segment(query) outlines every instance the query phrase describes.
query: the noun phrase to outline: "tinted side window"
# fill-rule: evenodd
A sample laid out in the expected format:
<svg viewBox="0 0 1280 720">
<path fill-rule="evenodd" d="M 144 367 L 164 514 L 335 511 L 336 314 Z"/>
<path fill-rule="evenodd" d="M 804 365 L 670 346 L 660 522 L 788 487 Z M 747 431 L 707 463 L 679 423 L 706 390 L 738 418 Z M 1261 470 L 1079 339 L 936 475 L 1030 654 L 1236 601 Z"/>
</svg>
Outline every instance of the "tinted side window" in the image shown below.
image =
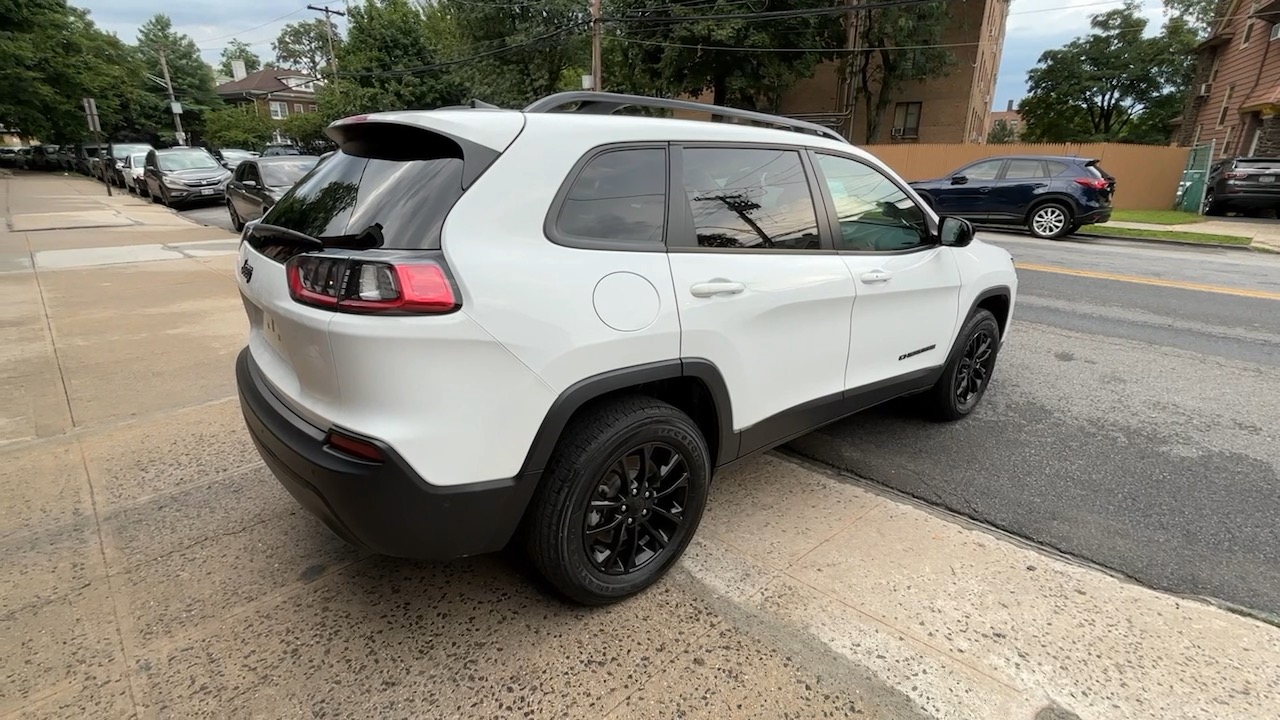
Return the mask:
<svg viewBox="0 0 1280 720">
<path fill-rule="evenodd" d="M 959 173 L 971 180 L 994 180 L 999 172 L 1000 168 L 1004 161 L 1002 160 L 990 160 L 992 161 L 980 162 L 965 169 Z"/>
<path fill-rule="evenodd" d="M 1069 166 L 1065 163 L 1054 161 L 1047 161 L 1049 176 L 1056 177 L 1068 170 Z"/>
<path fill-rule="evenodd" d="M 667 175 L 666 152 L 663 148 L 635 148 L 609 151 L 593 157 L 574 180 L 566 195 L 557 217 L 555 228 L 561 234 L 576 238 L 657 244 L 663 242 L 666 211 L 666 191 Z"/>
<path fill-rule="evenodd" d="M 799 250 L 818 249 L 820 245 L 814 203 L 800 156 L 796 151 L 740 148 L 704 148 L 683 150 L 683 187 L 699 247 Z"/>
<path fill-rule="evenodd" d="M 836 249 L 858 251 L 902 251 L 933 244 L 923 211 L 907 194 L 877 169 L 847 158 L 818 154 L 818 163 L 835 208 L 839 224 Z"/>
<path fill-rule="evenodd" d="M 1016 159 L 1010 160 L 1005 175 L 1005 179 L 1023 179 L 1047 177 L 1043 162 L 1038 160 Z"/>
</svg>

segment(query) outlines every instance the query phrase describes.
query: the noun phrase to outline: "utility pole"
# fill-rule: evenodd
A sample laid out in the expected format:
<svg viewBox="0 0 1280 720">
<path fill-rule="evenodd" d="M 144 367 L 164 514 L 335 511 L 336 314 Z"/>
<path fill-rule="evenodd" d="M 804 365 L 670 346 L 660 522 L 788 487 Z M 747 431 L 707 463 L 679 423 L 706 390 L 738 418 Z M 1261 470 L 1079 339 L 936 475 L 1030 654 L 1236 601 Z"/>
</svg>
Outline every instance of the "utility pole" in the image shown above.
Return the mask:
<svg viewBox="0 0 1280 720">
<path fill-rule="evenodd" d="M 847 0 L 850 9 L 846 19 L 847 31 L 846 92 L 846 106 L 848 114 L 848 125 L 846 136 L 852 143 L 856 128 L 855 121 L 858 92 L 860 79 L 855 71 L 858 61 L 858 47 L 860 43 L 860 17 L 857 7 L 859 0 Z"/>
<path fill-rule="evenodd" d="M 101 140 L 101 127 L 95 99 L 87 97 L 82 99 L 82 105 L 85 112 L 89 130 L 93 133 L 94 141 L 98 148 L 98 153 L 102 156 L 103 170 L 102 177 L 109 197 L 113 196 L 108 176 L 107 163 L 112 163 L 113 159 L 108 146 L 107 151 L 104 155 Z"/>
<path fill-rule="evenodd" d="M 328 40 L 331 72 L 336 75 L 338 69 L 334 45 L 332 30 L 332 24 L 330 16 L 335 15 L 341 17 L 345 17 L 346 13 L 342 11 L 332 10 L 328 6 L 320 7 L 308 4 L 307 9 L 322 13 L 325 15 L 325 27 Z"/>
<path fill-rule="evenodd" d="M 592 72 L 593 90 L 602 91 L 602 16 L 601 0 L 591 0 L 592 36 Z"/>
<path fill-rule="evenodd" d="M 158 53 L 162 68 L 163 76 L 170 103 L 170 108 L 173 114 L 175 129 L 175 138 L 178 145 L 186 145 L 186 136 L 181 123 L 181 115 L 182 111 L 181 106 L 176 99 L 172 84 L 165 51 L 162 47 Z"/>
</svg>

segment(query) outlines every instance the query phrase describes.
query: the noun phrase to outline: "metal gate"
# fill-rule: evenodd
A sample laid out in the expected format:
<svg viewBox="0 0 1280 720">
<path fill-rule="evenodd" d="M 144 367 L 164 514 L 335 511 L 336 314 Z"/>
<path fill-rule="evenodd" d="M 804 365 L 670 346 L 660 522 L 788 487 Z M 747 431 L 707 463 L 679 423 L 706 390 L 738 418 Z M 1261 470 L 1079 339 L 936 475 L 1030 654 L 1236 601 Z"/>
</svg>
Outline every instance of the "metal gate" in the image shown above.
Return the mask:
<svg viewBox="0 0 1280 720">
<path fill-rule="evenodd" d="M 1187 164 L 1180 181 L 1174 206 L 1178 210 L 1200 213 L 1206 186 L 1206 180 L 1214 153 L 1215 141 L 1210 143 L 1193 147 L 1188 154 Z"/>
</svg>

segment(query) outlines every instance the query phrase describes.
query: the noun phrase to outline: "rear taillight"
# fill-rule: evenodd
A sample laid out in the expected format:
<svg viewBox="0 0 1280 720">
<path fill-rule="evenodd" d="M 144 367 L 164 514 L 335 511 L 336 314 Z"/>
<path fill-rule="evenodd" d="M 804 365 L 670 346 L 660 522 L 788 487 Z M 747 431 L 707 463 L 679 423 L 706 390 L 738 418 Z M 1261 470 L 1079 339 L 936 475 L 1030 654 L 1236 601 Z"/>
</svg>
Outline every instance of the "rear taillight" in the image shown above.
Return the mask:
<svg viewBox="0 0 1280 720">
<path fill-rule="evenodd" d="M 1228 179 L 1242 179 L 1248 177 L 1248 173 L 1240 171 L 1231 171 L 1224 173 L 1224 177 Z"/>
<path fill-rule="evenodd" d="M 427 314 L 449 313 L 462 305 L 453 283 L 442 262 L 429 259 L 374 261 L 341 256 L 299 255 L 285 263 L 290 293 L 295 301 L 317 307 L 352 313 Z"/>
<path fill-rule="evenodd" d="M 1075 178 L 1075 182 L 1084 186 L 1097 190 L 1104 190 L 1109 187 L 1109 183 L 1106 179 L 1100 178 Z"/>
</svg>

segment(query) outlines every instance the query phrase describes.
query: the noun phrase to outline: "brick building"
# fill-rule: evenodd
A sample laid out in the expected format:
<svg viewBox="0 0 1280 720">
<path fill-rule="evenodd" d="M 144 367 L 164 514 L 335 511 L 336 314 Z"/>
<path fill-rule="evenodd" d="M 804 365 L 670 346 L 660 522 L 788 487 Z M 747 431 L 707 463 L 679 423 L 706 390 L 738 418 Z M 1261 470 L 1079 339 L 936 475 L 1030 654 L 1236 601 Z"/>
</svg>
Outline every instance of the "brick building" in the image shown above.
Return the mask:
<svg viewBox="0 0 1280 720">
<path fill-rule="evenodd" d="M 1214 16 L 1219 18 L 1206 40 L 1197 47 L 1197 73 L 1176 139 L 1180 145 L 1194 145 L 1215 141 L 1214 158 L 1250 155 L 1280 155 L 1280 0 L 1220 0 Z"/>
<path fill-rule="evenodd" d="M 1019 112 L 1015 108 L 1015 104 L 1013 100 L 1008 100 L 1006 109 L 1002 111 L 995 111 L 991 112 L 988 120 L 987 131 L 988 136 L 999 121 L 1003 121 L 1007 123 L 1013 132 L 1015 139 L 1020 136 L 1024 126 L 1024 124 Z"/>
<path fill-rule="evenodd" d="M 881 116 L 879 142 L 962 143 L 980 143 L 984 141 L 990 122 L 991 106 L 1003 46 L 1009 0 L 952 0 L 949 4 L 952 16 L 941 42 L 950 46 L 956 60 L 947 76 L 905 84 Z M 851 89 L 840 75 L 838 62 L 820 65 L 811 77 L 798 83 L 784 95 L 780 108 L 781 114 L 815 121 L 838 129 L 855 143 L 866 144 L 864 109 L 861 104 L 850 113 Z"/>
<path fill-rule="evenodd" d="M 237 61 L 234 65 L 234 78 L 230 81 L 217 85 L 215 90 L 224 101 L 233 104 L 254 104 L 265 115 L 275 120 L 282 120 L 292 115 L 317 111 L 315 90 L 322 81 L 297 71 L 269 68 L 245 74 L 243 64 Z M 284 141 L 278 129 L 274 141 Z"/>
</svg>

